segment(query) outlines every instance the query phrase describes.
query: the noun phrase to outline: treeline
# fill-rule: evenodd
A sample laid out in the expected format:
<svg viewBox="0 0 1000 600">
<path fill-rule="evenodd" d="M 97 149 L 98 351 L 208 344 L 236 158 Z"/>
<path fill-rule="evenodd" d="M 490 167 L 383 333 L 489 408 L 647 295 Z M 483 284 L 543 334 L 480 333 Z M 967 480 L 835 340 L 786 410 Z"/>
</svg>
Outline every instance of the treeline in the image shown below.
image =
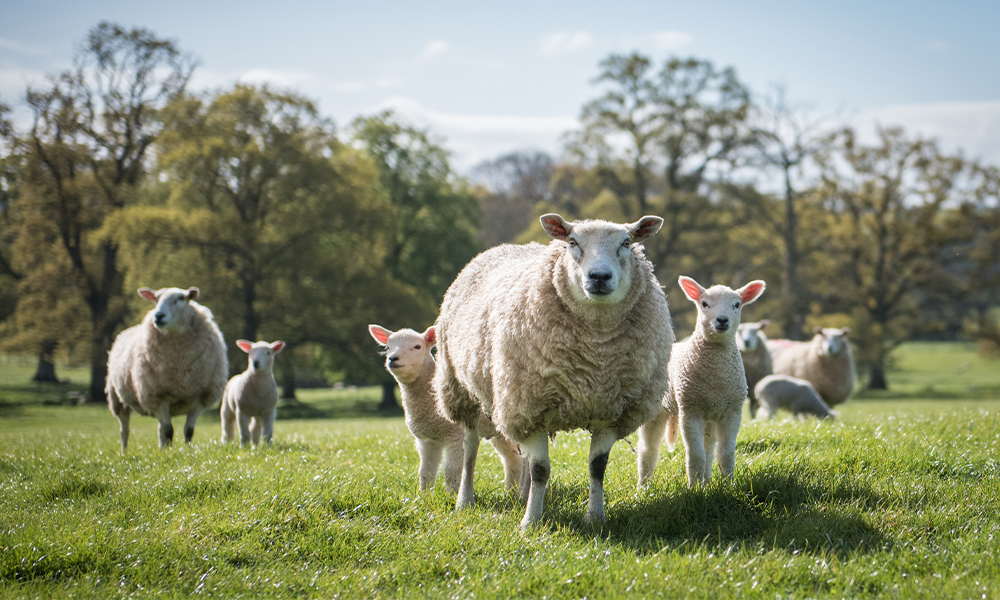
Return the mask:
<svg viewBox="0 0 1000 600">
<path fill-rule="evenodd" d="M 671 299 L 678 274 L 731 285 L 762 277 L 770 287 L 751 315 L 776 323 L 767 333 L 800 339 L 816 325 L 848 325 L 871 386 L 883 387 L 886 362 L 895 345 L 917 336 L 976 337 L 997 342 L 996 306 L 1000 305 L 1000 175 L 996 168 L 941 151 L 933 142 L 893 129 L 880 129 L 876 143 L 866 146 L 847 128 L 826 128 L 785 103 L 780 94 L 758 101 L 731 68 L 720 70 L 707 61 L 670 59 L 658 67 L 642 55 L 611 55 L 601 63 L 597 81 L 605 92 L 582 108 L 582 130 L 568 134 L 562 159 L 539 153 L 513 153 L 475 168 L 475 187 L 453 173 L 441 142 L 390 112 L 359 118 L 340 130 L 297 93 L 241 84 L 213 92 L 192 93 L 187 87 L 195 62 L 174 44 L 146 30 L 101 23 L 90 32 L 70 68 L 24 96 L 33 118 L 25 131 L 13 127 L 0 109 L 0 351 L 38 355 L 38 379 L 55 379 L 55 355 L 91 363 L 91 401 L 102 401 L 107 352 L 116 334 L 149 308 L 134 294 L 137 287 L 198 286 L 228 339 L 283 339 L 289 344 L 275 368 L 287 397 L 304 377 L 382 384 L 390 404 L 392 385 L 365 327 L 374 321 L 391 328 L 429 326 L 447 286 L 472 255 L 496 242 L 542 240 L 537 215 L 557 211 L 567 217 L 633 221 L 644 214 L 663 215 L 667 224 L 646 248 Z M 688 303 L 672 302 L 680 331 L 686 330 Z M 233 370 L 245 367 L 233 353 Z"/>
</svg>

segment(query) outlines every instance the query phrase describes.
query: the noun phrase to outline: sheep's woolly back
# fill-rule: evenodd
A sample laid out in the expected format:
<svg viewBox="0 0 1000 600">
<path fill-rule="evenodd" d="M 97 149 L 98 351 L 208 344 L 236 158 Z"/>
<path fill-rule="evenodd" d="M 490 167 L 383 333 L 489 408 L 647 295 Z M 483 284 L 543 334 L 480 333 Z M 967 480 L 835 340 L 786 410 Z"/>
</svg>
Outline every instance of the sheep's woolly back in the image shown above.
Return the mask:
<svg viewBox="0 0 1000 600">
<path fill-rule="evenodd" d="M 670 396 L 664 398 L 664 406 L 671 415 L 678 415 L 682 411 L 695 411 L 707 420 L 717 421 L 736 407 L 740 407 L 747 396 L 747 382 L 740 353 L 735 343 L 725 344 L 711 344 L 699 331 L 689 338 L 674 345 L 668 366 L 672 392 Z"/>
<path fill-rule="evenodd" d="M 767 345 L 773 356 L 773 372 L 803 379 L 811 383 L 829 407 L 845 402 L 853 393 L 856 380 L 855 362 L 849 341 L 844 337 L 844 349 L 836 355 L 828 355 L 822 351 L 823 336 L 818 332 L 810 342 L 791 342 L 787 340 L 770 340 Z"/>
<path fill-rule="evenodd" d="M 761 407 L 765 416 L 773 416 L 779 408 L 790 411 L 797 416 L 801 414 L 812 414 L 822 418 L 831 418 L 837 415 L 822 399 L 811 383 L 805 380 L 785 375 L 770 375 L 761 380 L 756 386 L 756 394 L 761 403 Z"/>
<path fill-rule="evenodd" d="M 113 344 L 109 357 L 106 390 L 111 403 L 114 389 L 126 406 L 142 415 L 155 416 L 162 402 L 170 402 L 172 415 L 186 414 L 196 402 L 206 409 L 221 398 L 228 379 L 228 367 L 224 341 L 210 310 L 194 301 L 190 301 L 180 330 L 167 333 L 156 330 L 153 324 L 154 309 L 148 312 L 141 323 L 120 333 Z"/>
<path fill-rule="evenodd" d="M 224 396 L 224 401 L 234 412 L 239 406 L 240 412 L 249 416 L 261 418 L 269 415 L 278 404 L 278 388 L 271 370 L 253 371 L 249 369 L 233 377 L 225 387 Z"/>
<path fill-rule="evenodd" d="M 546 247 L 538 244 L 497 246 L 479 255 L 462 271 L 445 296 L 437 326 L 439 353 L 435 385 L 445 413 L 453 420 L 474 429 L 482 409 L 504 435 L 517 442 L 537 430 L 554 431 L 607 426 L 623 438 L 657 413 L 667 385 L 666 367 L 674 337 L 666 298 L 638 244 L 633 246 L 627 265 L 632 282 L 624 299 L 611 305 L 574 299 L 568 272 L 560 258 L 566 255 L 566 243 L 555 240 Z"/>
</svg>

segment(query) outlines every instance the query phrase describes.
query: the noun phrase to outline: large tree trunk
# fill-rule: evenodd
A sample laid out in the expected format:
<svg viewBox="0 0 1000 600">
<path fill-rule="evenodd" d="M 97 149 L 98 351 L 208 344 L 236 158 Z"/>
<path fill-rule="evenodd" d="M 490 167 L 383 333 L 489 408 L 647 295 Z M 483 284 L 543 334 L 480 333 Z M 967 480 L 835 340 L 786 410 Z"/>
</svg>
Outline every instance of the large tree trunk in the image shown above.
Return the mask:
<svg viewBox="0 0 1000 600">
<path fill-rule="evenodd" d="M 257 336 L 259 325 L 259 316 L 256 312 L 255 306 L 256 296 L 256 289 L 255 278 L 251 277 L 245 277 L 243 282 L 244 296 L 244 319 L 243 338 L 253 343 L 257 341 Z"/>
<path fill-rule="evenodd" d="M 45 340 L 42 344 L 39 354 L 37 369 L 32 381 L 58 383 L 59 381 L 56 375 L 54 361 L 54 353 L 57 346 L 57 342 L 49 340 Z"/>
<path fill-rule="evenodd" d="M 789 167 L 785 166 L 785 224 L 783 233 L 784 249 L 782 265 L 782 293 L 785 310 L 782 326 L 785 338 L 793 340 L 802 340 L 805 321 L 804 293 L 798 273 L 800 258 L 797 242 L 798 218 L 795 205 L 795 193 L 792 188 Z"/>
<path fill-rule="evenodd" d="M 867 385 L 867 389 L 882 390 L 888 389 L 885 373 L 884 360 L 883 358 L 877 358 L 871 363 L 870 368 L 869 379 Z"/>
<path fill-rule="evenodd" d="M 296 380 L 294 368 L 289 360 L 284 369 L 282 369 L 281 384 L 282 389 L 281 398 L 287 400 L 296 400 Z"/>
<path fill-rule="evenodd" d="M 400 409 L 395 398 L 395 391 L 396 385 L 395 381 L 387 381 L 382 383 L 382 398 L 378 406 L 378 410 L 382 412 L 396 412 Z"/>
</svg>

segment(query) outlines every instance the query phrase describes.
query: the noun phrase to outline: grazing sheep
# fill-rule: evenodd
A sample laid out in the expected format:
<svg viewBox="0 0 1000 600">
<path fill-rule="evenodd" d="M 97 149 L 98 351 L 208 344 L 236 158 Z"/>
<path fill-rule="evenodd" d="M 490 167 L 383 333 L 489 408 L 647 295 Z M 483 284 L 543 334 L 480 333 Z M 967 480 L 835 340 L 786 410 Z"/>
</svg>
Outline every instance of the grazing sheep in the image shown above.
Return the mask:
<svg viewBox="0 0 1000 600">
<path fill-rule="evenodd" d="M 183 414 L 187 416 L 184 430 L 185 442 L 191 443 L 196 422 L 201 412 L 219 400 L 227 383 L 228 371 L 225 343 L 209 309 L 195 302 L 200 291 L 193 287 L 187 290 L 175 288 L 151 289 L 142 287 L 137 291 L 141 297 L 157 305 L 147 313 L 140 324 L 122 331 L 117 337 L 109 354 L 106 390 L 110 410 L 119 419 L 122 451 L 127 447 L 131 411 L 159 419 L 159 444 L 162 449 L 171 443 L 173 435 L 172 416 Z"/>
<path fill-rule="evenodd" d="M 795 417 L 803 418 L 807 414 L 811 414 L 823 419 L 836 417 L 840 414 L 830 409 L 822 399 L 811 383 L 805 380 L 785 375 L 769 375 L 761 380 L 756 387 L 756 394 L 761 406 L 760 419 L 772 419 L 780 408 L 791 411 Z"/>
<path fill-rule="evenodd" d="M 762 320 L 757 323 L 748 323 L 740 324 L 737 331 L 736 339 L 741 355 L 747 382 L 750 414 L 751 418 L 755 418 L 759 407 L 759 401 L 755 392 L 755 386 L 762 379 L 773 372 L 773 368 L 771 355 L 766 346 L 767 338 L 762 331 L 771 323 L 767 320 Z"/>
<path fill-rule="evenodd" d="M 809 381 L 830 408 L 846 401 L 854 391 L 856 376 L 854 357 L 847 337 L 851 329 L 847 327 L 840 329 L 815 327 L 814 338 L 808 342 L 797 342 L 786 340 L 768 340 L 767 346 L 772 355 L 774 373 L 788 375 Z"/>
<path fill-rule="evenodd" d="M 500 245 L 479 255 L 466 266 L 446 293 L 438 322 L 439 351 L 434 386 L 446 416 L 465 427 L 465 464 L 456 508 L 474 505 L 473 478 L 479 438 L 475 431 L 482 410 L 505 436 L 520 445 L 528 462 L 525 474 L 530 482 L 522 528 L 541 520 L 545 492 L 550 475 L 549 436 L 557 431 L 583 428 L 592 431 L 589 457 L 590 493 L 586 521 L 604 521 L 603 479 L 612 445 L 655 415 L 667 386 L 666 366 L 674 337 L 666 298 L 637 242 L 657 233 L 664 220 L 650 215 L 627 225 L 598 221 L 566 222 L 559 214 L 542 215 L 541 224 L 554 241 L 547 245 Z"/>
<path fill-rule="evenodd" d="M 224 391 L 222 406 L 220 412 L 222 427 L 222 442 L 227 443 L 235 438 L 236 427 L 238 422 L 241 445 L 245 445 L 252 441 L 254 446 L 259 444 L 262 432 L 266 444 L 271 443 L 277 410 L 278 396 L 278 388 L 273 376 L 273 367 L 274 355 L 279 354 L 286 344 L 282 340 L 271 343 L 262 341 L 254 343 L 247 340 L 237 340 L 236 346 L 248 354 L 248 367 L 246 371 L 231 378 Z"/>
<path fill-rule="evenodd" d="M 419 491 L 432 489 L 444 454 L 444 477 L 446 488 L 453 493 L 458 491 L 463 467 L 464 449 L 464 432 L 461 426 L 447 419 L 441 412 L 432 385 L 436 365 L 430 349 L 436 344 L 436 329 L 432 326 L 422 334 L 410 329 L 402 329 L 395 332 L 374 324 L 369 326 L 369 332 L 379 344 L 386 347 L 386 369 L 393 375 L 400 387 L 406 425 L 414 437 L 420 461 L 419 472 Z M 517 485 L 522 465 L 521 457 L 515 445 L 497 433 L 483 414 L 480 420 L 485 422 L 479 430 L 490 436 L 489 440 L 500 455 L 505 468 L 505 486 L 510 487 Z"/>
<path fill-rule="evenodd" d="M 668 366 L 671 393 L 665 396 L 662 412 L 639 429 L 639 446 L 637 454 L 639 487 L 645 485 L 654 472 L 665 430 L 669 449 L 673 451 L 679 422 L 686 455 L 686 470 L 689 487 L 706 483 L 711 479 L 713 456 L 717 454 L 722 476 L 731 476 L 734 470 L 736 440 L 742 417 L 742 404 L 747 395 L 747 385 L 741 357 L 735 341 L 735 335 L 740 322 L 742 307 L 755 301 L 765 290 L 765 282 L 756 280 L 735 291 L 720 284 L 706 290 L 693 279 L 681 276 L 678 282 L 686 295 L 698 308 L 697 325 L 691 337 L 674 345 Z"/>
</svg>

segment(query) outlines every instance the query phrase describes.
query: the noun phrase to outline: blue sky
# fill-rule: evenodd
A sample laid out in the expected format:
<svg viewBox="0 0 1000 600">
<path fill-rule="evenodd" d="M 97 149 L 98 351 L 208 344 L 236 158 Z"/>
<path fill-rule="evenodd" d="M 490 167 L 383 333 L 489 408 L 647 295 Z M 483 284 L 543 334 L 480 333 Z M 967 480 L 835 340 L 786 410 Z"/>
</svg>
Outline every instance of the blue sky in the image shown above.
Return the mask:
<svg viewBox="0 0 1000 600">
<path fill-rule="evenodd" d="M 945 3 L 888 1 L 874 2 L 641 2 L 626 0 L 611 2 L 330 2 L 114 1 L 76 2 L 0 0 L 0 99 L 17 105 L 27 85 L 69 66 L 76 43 L 102 18 L 149 29 L 175 40 L 201 62 L 193 83 L 196 88 L 219 88 L 238 80 L 292 87 L 317 101 L 322 112 L 344 127 L 356 116 L 391 106 L 444 137 L 459 170 L 512 149 L 535 148 L 558 152 L 560 133 L 574 126 L 582 105 L 600 92 L 592 82 L 599 60 L 612 52 L 640 51 L 660 62 L 669 55 L 695 56 L 735 67 L 743 80 L 760 93 L 777 83 L 785 86 L 792 100 L 811 105 L 816 112 L 870 130 L 873 123 L 896 124 L 939 138 L 944 146 L 1000 164 L 1000 2 Z"/>
</svg>

